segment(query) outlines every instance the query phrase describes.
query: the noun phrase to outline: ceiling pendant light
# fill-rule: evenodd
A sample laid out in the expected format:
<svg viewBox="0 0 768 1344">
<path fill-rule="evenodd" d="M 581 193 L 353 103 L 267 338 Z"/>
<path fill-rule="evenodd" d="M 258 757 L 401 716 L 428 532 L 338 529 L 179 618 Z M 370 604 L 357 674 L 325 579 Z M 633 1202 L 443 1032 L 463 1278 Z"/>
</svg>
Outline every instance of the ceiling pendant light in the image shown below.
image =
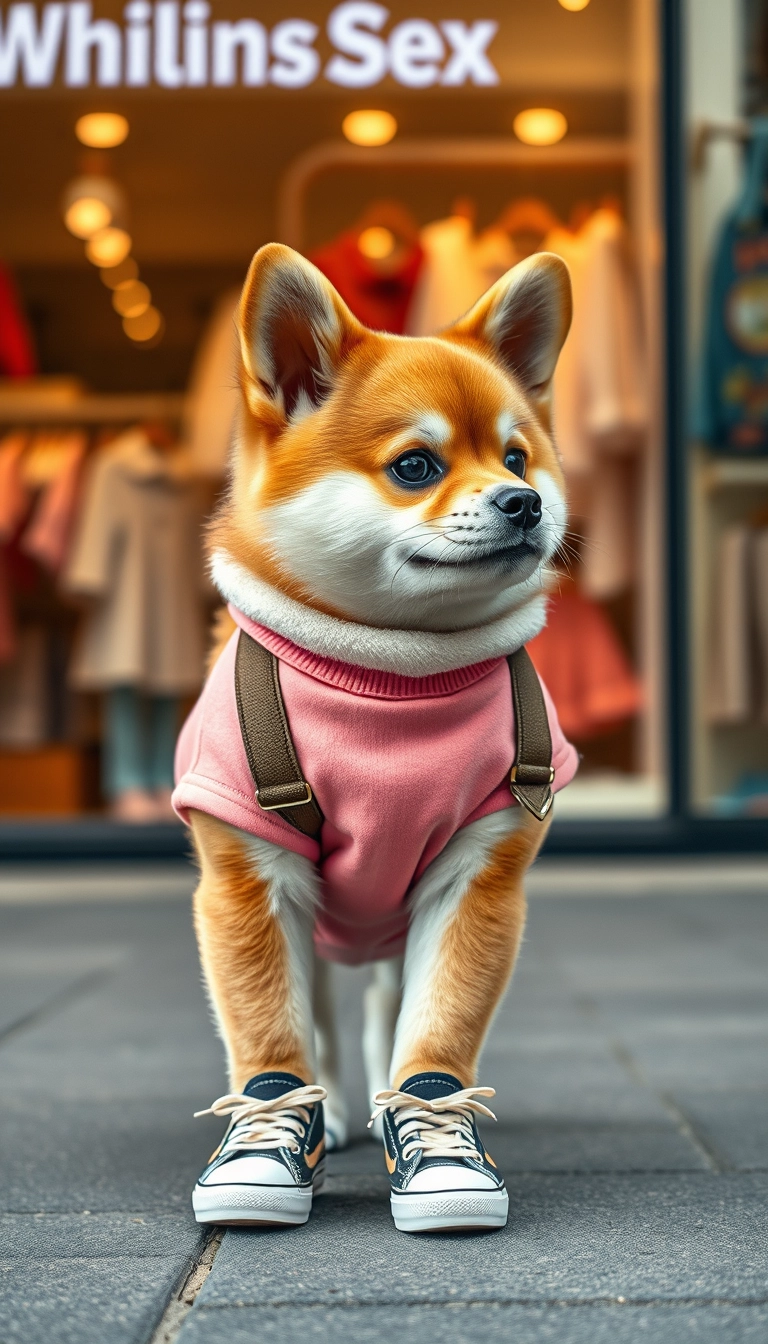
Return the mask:
<svg viewBox="0 0 768 1344">
<path fill-rule="evenodd" d="M 515 134 L 523 143 L 534 146 L 546 146 L 558 143 L 566 134 L 568 126 L 565 116 L 558 110 L 551 108 L 530 108 L 522 111 L 515 117 L 513 124 Z"/>
<path fill-rule="evenodd" d="M 108 177 L 91 175 L 75 178 L 65 188 L 62 198 L 62 207 L 65 225 L 74 236 L 85 239 L 115 222 L 123 223 L 126 215 L 126 203 L 124 195 L 118 184 Z"/>
<path fill-rule="evenodd" d="M 379 146 L 389 143 L 394 137 L 398 128 L 397 121 L 391 113 L 383 110 L 364 109 L 349 113 L 342 122 L 342 130 L 347 140 L 356 145 L 363 146 Z"/>
<path fill-rule="evenodd" d="M 118 265 L 129 254 L 132 244 L 132 239 L 125 229 L 110 226 L 102 229 L 92 235 L 86 246 L 86 257 L 95 265 L 101 268 Z"/>
<path fill-rule="evenodd" d="M 124 142 L 129 132 L 129 123 L 122 114 L 102 112 L 83 115 L 76 122 L 75 133 L 79 141 L 88 148 L 104 149 L 116 147 Z"/>
</svg>

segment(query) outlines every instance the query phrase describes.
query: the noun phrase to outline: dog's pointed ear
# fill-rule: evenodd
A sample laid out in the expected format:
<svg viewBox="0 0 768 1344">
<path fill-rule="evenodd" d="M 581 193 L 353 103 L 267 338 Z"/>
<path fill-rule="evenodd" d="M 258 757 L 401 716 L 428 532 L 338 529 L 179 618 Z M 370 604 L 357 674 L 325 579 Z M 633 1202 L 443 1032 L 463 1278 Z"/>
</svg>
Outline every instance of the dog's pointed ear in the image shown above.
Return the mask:
<svg viewBox="0 0 768 1344">
<path fill-rule="evenodd" d="M 515 266 L 496 282 L 465 316 L 441 334 L 442 338 L 476 342 L 492 353 L 521 384 L 534 402 L 544 401 L 548 396 L 558 356 L 569 330 L 572 308 L 570 275 L 566 264 L 553 253 L 537 253 Z"/>
<path fill-rule="evenodd" d="M 254 255 L 243 290 L 238 315 L 238 329 L 242 366 L 242 386 L 252 414 L 277 426 L 315 410 L 331 390 L 340 367 L 350 350 L 363 339 L 366 330 L 351 314 L 331 284 L 310 262 L 285 245 L 267 244 Z"/>
</svg>

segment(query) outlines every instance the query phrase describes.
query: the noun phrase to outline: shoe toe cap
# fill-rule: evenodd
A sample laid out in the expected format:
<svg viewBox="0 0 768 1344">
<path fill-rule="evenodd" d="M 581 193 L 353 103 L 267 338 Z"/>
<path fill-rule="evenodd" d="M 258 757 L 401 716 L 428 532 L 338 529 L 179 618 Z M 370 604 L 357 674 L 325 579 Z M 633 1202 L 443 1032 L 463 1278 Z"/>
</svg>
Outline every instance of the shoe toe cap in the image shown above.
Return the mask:
<svg viewBox="0 0 768 1344">
<path fill-rule="evenodd" d="M 293 1175 L 279 1159 L 265 1156 L 261 1154 L 242 1154 L 216 1167 L 201 1178 L 199 1184 L 207 1187 L 216 1185 L 251 1184 L 291 1187 L 296 1185 Z"/>
<path fill-rule="evenodd" d="M 408 1193 L 426 1193 L 441 1190 L 465 1190 L 490 1191 L 499 1189 L 498 1183 L 488 1174 L 459 1162 L 423 1166 L 417 1170 L 408 1185 Z"/>
</svg>

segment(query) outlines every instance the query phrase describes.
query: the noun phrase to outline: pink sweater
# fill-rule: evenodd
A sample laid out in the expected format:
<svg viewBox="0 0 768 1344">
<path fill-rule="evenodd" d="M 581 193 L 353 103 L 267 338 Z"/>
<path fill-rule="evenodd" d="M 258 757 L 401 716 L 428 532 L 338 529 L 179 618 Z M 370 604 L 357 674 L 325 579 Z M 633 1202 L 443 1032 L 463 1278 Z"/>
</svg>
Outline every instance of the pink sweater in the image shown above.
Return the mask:
<svg viewBox="0 0 768 1344">
<path fill-rule="evenodd" d="M 237 630 L 224 649 L 179 737 L 173 805 L 184 820 L 196 808 L 246 832 L 305 856 L 319 866 L 324 896 L 314 932 L 318 952 L 326 959 L 356 964 L 394 955 L 403 949 L 409 918 L 407 898 L 415 882 L 458 830 L 487 814 L 517 805 L 510 794 L 508 778 L 516 749 L 510 680 L 506 659 L 496 659 L 433 676 L 413 678 L 359 668 L 310 653 L 230 608 L 239 626 L 279 657 L 281 688 L 299 761 L 325 817 L 320 843 L 305 836 L 274 813 L 259 809 L 241 735 L 236 704 L 234 672 Z M 554 791 L 569 783 L 577 769 L 577 753 L 562 734 L 552 702 L 544 687 L 553 745 Z"/>
</svg>

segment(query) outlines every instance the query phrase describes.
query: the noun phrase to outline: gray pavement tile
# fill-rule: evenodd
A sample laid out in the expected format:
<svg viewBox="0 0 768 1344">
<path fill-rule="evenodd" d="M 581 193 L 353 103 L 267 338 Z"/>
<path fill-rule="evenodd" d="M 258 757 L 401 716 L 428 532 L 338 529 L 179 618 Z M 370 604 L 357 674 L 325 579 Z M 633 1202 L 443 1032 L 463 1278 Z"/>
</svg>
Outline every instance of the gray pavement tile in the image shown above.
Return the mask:
<svg viewBox="0 0 768 1344">
<path fill-rule="evenodd" d="M 555 1171 L 568 1172 L 642 1172 L 707 1170 L 708 1166 L 700 1152 L 672 1123 L 634 1123 L 627 1121 L 570 1123 L 547 1118 L 528 1123 L 506 1123 L 484 1129 L 485 1141 L 502 1173 Z"/>
<path fill-rule="evenodd" d="M 385 1313 L 376 1308 L 348 1306 L 271 1309 L 252 1308 L 194 1309 L 181 1330 L 178 1344 L 302 1344 L 306 1341 L 325 1341 L 345 1337 L 359 1344 L 391 1344 L 393 1339 L 416 1339 L 422 1344 L 477 1344 L 478 1340 L 501 1344 L 618 1344 L 736 1344 L 764 1344 L 768 1331 L 768 1307 L 709 1306 L 705 1307 L 632 1306 L 619 1304 L 539 1307 L 457 1303 L 444 1306 L 388 1306 Z"/>
<path fill-rule="evenodd" d="M 199 1299 L 200 1306 L 334 1305 L 334 1298 L 351 1299 L 363 1305 L 451 1300 L 541 1302 L 625 1297 L 631 1300 L 765 1300 L 768 1178 L 758 1174 L 725 1176 L 668 1174 L 661 1176 L 521 1176 L 510 1179 L 510 1221 L 504 1232 L 481 1236 L 406 1236 L 394 1230 L 382 1181 L 369 1193 L 335 1193 L 332 1181 L 305 1227 L 279 1232 L 229 1231 Z"/>
<path fill-rule="evenodd" d="M 15 945 L 0 950 L 0 1040 L 15 1027 L 82 984 L 89 984 L 95 976 L 113 969 L 120 960 L 122 953 L 120 948 L 88 949 L 50 949 Z"/>
<path fill-rule="evenodd" d="M 88 1259 L 21 1260 L 0 1266 L 0 1341 L 4 1344 L 93 1344 L 144 1344 L 161 1314 L 170 1291 L 185 1272 L 190 1259 L 182 1250 L 172 1255 L 155 1259 L 146 1256 L 136 1259 L 129 1257 Z"/>
<path fill-rule="evenodd" d="M 194 1181 L 222 1135 L 222 1122 L 213 1118 L 193 1119 L 193 1112 L 207 1103 L 199 1095 L 82 1103 L 60 1101 L 50 1095 L 41 1097 L 32 1111 L 11 1100 L 0 1102 L 0 1129 L 4 1137 L 0 1155 L 0 1209 L 21 1212 L 45 1210 L 187 1210 Z"/>
<path fill-rule="evenodd" d="M 694 1128 L 725 1166 L 740 1170 L 768 1170 L 768 1088 L 743 1090 L 732 1089 L 712 1091 L 688 1091 L 683 1088 L 672 1087 L 672 1095 Z"/>
<path fill-rule="evenodd" d="M 735 1089 L 768 1087 L 768 1034 L 762 1031 L 748 1035 L 713 1032 L 709 1035 L 686 1033 L 675 1035 L 660 1034 L 653 1037 L 641 1027 L 639 1031 L 623 1030 L 620 1037 L 650 1084 L 663 1091 L 675 1089 Z"/>
<path fill-rule="evenodd" d="M 191 1256 L 203 1238 L 190 1209 L 188 1213 L 154 1213 L 139 1212 L 107 1213 L 0 1214 L 0 1263 L 8 1264 L 15 1260 L 50 1260 L 104 1258 L 165 1258 L 184 1253 Z"/>
<path fill-rule="evenodd" d="M 526 1049 L 515 1043 L 500 1048 L 495 1041 L 490 1042 L 481 1059 L 479 1075 L 482 1082 L 495 1088 L 496 1096 L 490 1104 L 498 1118 L 519 1121 L 545 1117 L 574 1122 L 652 1122 L 665 1124 L 669 1115 L 656 1094 L 633 1079 L 604 1044 L 596 1049 L 545 1048 L 535 1039 L 525 1043 Z"/>
</svg>

